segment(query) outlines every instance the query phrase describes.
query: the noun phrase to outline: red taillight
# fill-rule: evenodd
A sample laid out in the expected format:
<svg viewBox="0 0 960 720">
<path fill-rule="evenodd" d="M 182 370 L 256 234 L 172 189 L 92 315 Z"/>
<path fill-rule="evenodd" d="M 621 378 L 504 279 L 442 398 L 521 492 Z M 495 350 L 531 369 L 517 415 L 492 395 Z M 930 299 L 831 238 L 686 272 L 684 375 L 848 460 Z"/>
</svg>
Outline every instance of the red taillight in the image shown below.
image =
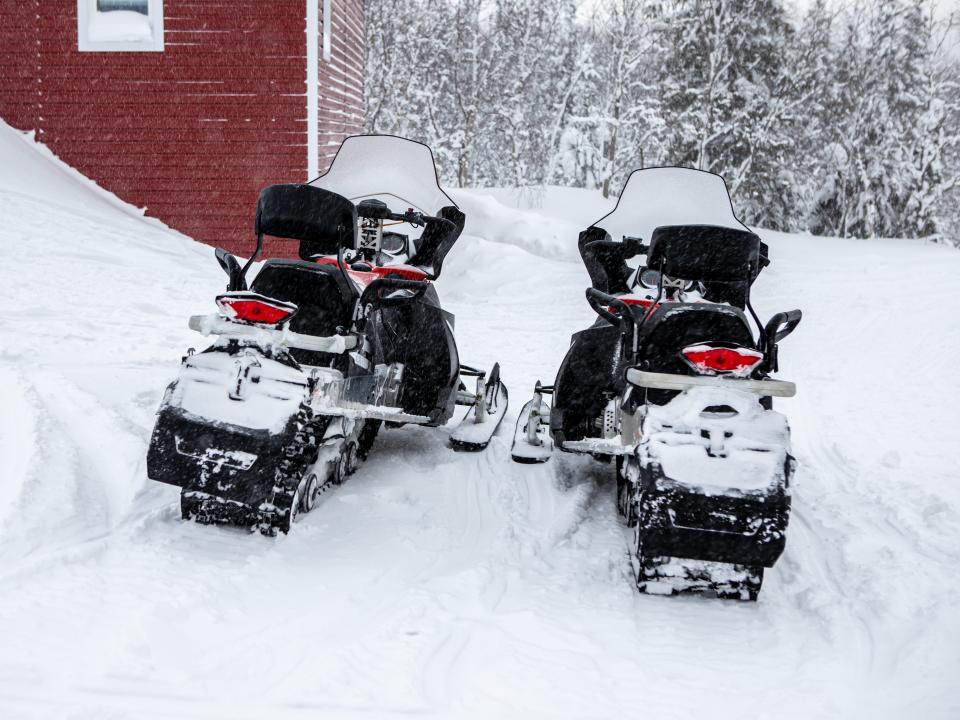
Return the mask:
<svg viewBox="0 0 960 720">
<path fill-rule="evenodd" d="M 270 325 L 275 325 L 291 317 L 296 312 L 297 306 L 273 300 L 252 294 L 246 295 L 222 295 L 217 298 L 216 302 L 224 314 L 231 319 L 252 323 Z"/>
<path fill-rule="evenodd" d="M 380 266 L 372 268 L 372 272 L 382 278 L 395 277 L 401 279 L 419 281 L 423 281 L 428 279 L 426 273 L 418 268 L 406 265 L 393 265 L 391 266 Z"/>
<path fill-rule="evenodd" d="M 648 311 L 653 304 L 653 299 L 649 298 L 644 298 L 629 296 L 619 296 L 617 299 L 625 304 L 629 306 L 637 306 L 642 307 L 644 311 Z M 608 311 L 612 313 L 619 313 L 619 308 L 614 306 L 609 306 Z"/>
<path fill-rule="evenodd" d="M 698 373 L 710 375 L 718 373 L 730 373 L 738 375 L 748 374 L 763 358 L 763 354 L 757 351 L 745 348 L 718 347 L 709 345 L 696 345 L 685 348 L 682 352 L 682 356 Z"/>
</svg>

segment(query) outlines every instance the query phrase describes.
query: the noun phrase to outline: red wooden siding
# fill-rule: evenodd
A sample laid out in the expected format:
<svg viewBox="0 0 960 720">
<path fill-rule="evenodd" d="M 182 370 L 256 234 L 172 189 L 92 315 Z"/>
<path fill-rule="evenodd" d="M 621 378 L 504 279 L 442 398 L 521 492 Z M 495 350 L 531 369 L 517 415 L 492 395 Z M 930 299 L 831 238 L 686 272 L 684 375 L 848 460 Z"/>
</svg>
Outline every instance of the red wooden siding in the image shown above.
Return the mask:
<svg viewBox="0 0 960 720">
<path fill-rule="evenodd" d="M 38 26 L 37 20 L 40 0 L 0 0 L 0 117 L 13 126 L 25 129 L 37 128 L 39 80 L 37 69 L 39 63 Z"/>
<path fill-rule="evenodd" d="M 364 38 L 364 8 L 362 0 L 332 0 L 332 20 L 331 57 L 329 61 L 320 60 L 319 100 L 320 104 L 318 141 L 321 170 L 325 169 L 345 136 L 363 132 L 364 118 L 363 90 Z"/>
<path fill-rule="evenodd" d="M 76 5 L 73 0 L 0 0 L 0 116 L 15 127 L 38 130 L 38 137 L 67 162 L 128 202 L 147 208 L 147 213 L 196 239 L 247 254 L 253 247 L 252 225 L 258 190 L 273 182 L 305 181 L 307 169 L 305 0 L 164 0 L 165 50 L 161 52 L 78 52 Z M 320 66 L 321 147 L 362 128 L 362 0 L 333 1 L 333 60 Z"/>
<path fill-rule="evenodd" d="M 319 60 L 318 83 L 318 148 L 320 173 L 325 172 L 345 136 L 362 133 L 364 129 L 363 73 L 364 67 L 364 0 L 331 0 L 331 57 L 329 61 L 323 59 L 322 51 L 323 33 L 323 0 L 316 0 L 318 4 L 318 50 Z M 296 253 L 289 242 L 268 239 L 264 250 L 265 256 Z"/>
</svg>

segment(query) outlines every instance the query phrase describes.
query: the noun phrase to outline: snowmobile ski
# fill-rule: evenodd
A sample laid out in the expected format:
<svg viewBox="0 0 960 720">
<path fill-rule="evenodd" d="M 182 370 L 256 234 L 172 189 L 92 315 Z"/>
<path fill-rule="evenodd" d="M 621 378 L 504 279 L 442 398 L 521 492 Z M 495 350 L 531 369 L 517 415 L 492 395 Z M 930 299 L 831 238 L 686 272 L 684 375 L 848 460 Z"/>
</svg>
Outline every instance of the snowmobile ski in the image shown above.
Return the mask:
<svg viewBox="0 0 960 720">
<path fill-rule="evenodd" d="M 549 431 L 550 407 L 543 398 L 543 394 L 552 394 L 553 386 L 542 386 L 538 380 L 535 387 L 534 397 L 525 404 L 521 410 L 516 425 L 511 450 L 511 457 L 515 462 L 525 464 L 543 463 L 549 461 L 554 447 L 554 443 Z"/>
<path fill-rule="evenodd" d="M 508 395 L 506 387 L 501 381 L 499 363 L 495 363 L 488 379 L 484 372 L 467 366 L 461 366 L 461 375 L 476 378 L 476 393 L 470 393 L 462 382 L 457 399 L 457 405 L 470 405 L 467 413 L 452 431 L 450 437 L 450 445 L 454 450 L 471 452 L 480 451 L 486 448 L 502 422 L 508 407 Z"/>
</svg>

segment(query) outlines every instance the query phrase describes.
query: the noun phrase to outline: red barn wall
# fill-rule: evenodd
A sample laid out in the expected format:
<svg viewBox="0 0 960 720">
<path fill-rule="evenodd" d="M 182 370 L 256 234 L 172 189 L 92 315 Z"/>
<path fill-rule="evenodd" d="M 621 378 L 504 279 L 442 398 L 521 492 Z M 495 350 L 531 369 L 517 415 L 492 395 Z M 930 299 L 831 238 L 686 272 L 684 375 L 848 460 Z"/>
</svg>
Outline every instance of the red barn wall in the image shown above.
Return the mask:
<svg viewBox="0 0 960 720">
<path fill-rule="evenodd" d="M 318 4 L 318 129 L 318 156 L 320 173 L 325 172 L 345 137 L 364 132 L 364 0 L 331 0 L 331 52 L 329 61 L 323 58 L 323 0 L 316 0 Z M 296 255 L 296 243 L 266 238 L 263 256 Z"/>
<path fill-rule="evenodd" d="M 332 18 L 331 59 L 326 61 L 321 58 L 319 76 L 319 118 L 318 141 L 321 171 L 325 170 L 345 136 L 362 133 L 364 129 L 364 0 L 332 0 Z M 321 17 L 321 44 L 322 48 L 322 21 Z"/>
<path fill-rule="evenodd" d="M 246 255 L 253 247 L 252 223 L 257 195 L 265 184 L 306 180 L 307 169 L 305 0 L 164 0 L 164 52 L 78 52 L 76 4 L 69 0 L 3 0 L 0 4 L 0 116 L 17 128 L 38 130 L 38 139 L 47 144 L 59 157 L 117 195 L 193 238 Z M 320 61 L 320 150 L 362 128 L 362 0 L 333 1 L 332 61 Z"/>
<path fill-rule="evenodd" d="M 37 71 L 39 61 L 38 28 L 39 0 L 0 0 L 0 117 L 13 126 L 23 129 L 36 129 L 38 125 L 39 77 Z"/>
</svg>

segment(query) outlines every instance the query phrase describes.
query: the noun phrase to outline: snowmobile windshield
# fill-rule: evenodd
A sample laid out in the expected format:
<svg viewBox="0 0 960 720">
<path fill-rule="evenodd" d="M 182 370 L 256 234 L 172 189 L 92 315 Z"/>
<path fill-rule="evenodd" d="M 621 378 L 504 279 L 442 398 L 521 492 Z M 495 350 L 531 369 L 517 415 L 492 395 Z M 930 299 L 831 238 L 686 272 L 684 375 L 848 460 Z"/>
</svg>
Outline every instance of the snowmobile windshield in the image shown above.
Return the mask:
<svg viewBox="0 0 960 720">
<path fill-rule="evenodd" d="M 648 243 L 657 227 L 681 225 L 710 225 L 743 231 L 748 229 L 735 216 L 725 182 L 721 176 L 700 170 L 672 167 L 662 167 L 636 170 L 627 179 L 614 210 L 595 222 L 594 226 L 604 229 L 613 241 L 620 241 L 625 237 L 637 237 Z"/>
<path fill-rule="evenodd" d="M 355 246 L 358 255 L 379 266 L 409 264 L 419 269 L 432 279 L 439 276 L 444 258 L 463 230 L 464 217 L 454 201 L 440 188 L 433 155 L 429 147 L 421 143 L 390 135 L 360 135 L 347 138 L 339 149 L 327 172 L 308 184 L 347 198 L 359 209 L 366 204 L 365 212 L 360 212 Z M 390 215 L 406 215 L 408 209 L 429 218 L 424 224 L 415 219 L 411 222 L 395 217 L 381 221 L 382 215 L 368 213 L 382 202 Z M 303 259 L 312 259 L 316 254 L 313 249 L 302 244 L 300 252 Z"/>
<path fill-rule="evenodd" d="M 309 184 L 330 190 L 348 198 L 356 204 L 365 199 L 383 200 L 392 212 L 402 213 L 411 208 L 427 215 L 436 215 L 442 207 L 457 206 L 440 188 L 432 151 L 426 145 L 400 137 L 387 135 L 349 136 L 342 144 L 327 172 Z"/>
</svg>

